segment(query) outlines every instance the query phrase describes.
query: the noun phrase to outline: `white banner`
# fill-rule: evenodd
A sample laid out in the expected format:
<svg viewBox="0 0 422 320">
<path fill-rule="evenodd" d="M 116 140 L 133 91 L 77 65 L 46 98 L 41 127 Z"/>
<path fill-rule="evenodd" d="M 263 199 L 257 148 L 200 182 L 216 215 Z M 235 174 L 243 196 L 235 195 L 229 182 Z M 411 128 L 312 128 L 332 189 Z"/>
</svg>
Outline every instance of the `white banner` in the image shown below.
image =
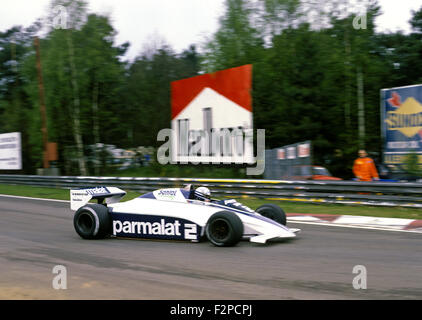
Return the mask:
<svg viewBox="0 0 422 320">
<path fill-rule="evenodd" d="M 304 144 L 299 144 L 297 148 L 298 148 L 298 153 L 297 151 L 298 157 L 302 158 L 305 157 L 309 157 L 310 155 L 310 143 L 302 143 Z"/>
<path fill-rule="evenodd" d="M 0 170 L 22 170 L 21 144 L 21 133 L 19 132 L 0 134 Z"/>
<path fill-rule="evenodd" d="M 287 150 L 287 159 L 295 159 L 296 157 L 296 148 L 294 147 L 288 147 Z"/>
</svg>

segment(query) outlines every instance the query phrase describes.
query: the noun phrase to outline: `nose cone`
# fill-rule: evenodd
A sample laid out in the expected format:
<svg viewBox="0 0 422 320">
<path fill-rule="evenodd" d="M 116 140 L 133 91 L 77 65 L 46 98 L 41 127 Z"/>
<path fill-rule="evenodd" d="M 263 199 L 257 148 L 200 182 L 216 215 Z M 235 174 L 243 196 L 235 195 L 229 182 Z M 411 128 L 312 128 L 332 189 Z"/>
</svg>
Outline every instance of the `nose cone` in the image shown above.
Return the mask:
<svg viewBox="0 0 422 320">
<path fill-rule="evenodd" d="M 267 240 L 276 239 L 288 239 L 295 238 L 296 234 L 291 230 L 287 229 L 281 229 L 276 232 L 268 232 L 264 234 L 250 238 L 250 242 L 259 243 L 266 243 Z M 298 230 L 300 229 L 296 229 L 294 230 Z"/>
</svg>

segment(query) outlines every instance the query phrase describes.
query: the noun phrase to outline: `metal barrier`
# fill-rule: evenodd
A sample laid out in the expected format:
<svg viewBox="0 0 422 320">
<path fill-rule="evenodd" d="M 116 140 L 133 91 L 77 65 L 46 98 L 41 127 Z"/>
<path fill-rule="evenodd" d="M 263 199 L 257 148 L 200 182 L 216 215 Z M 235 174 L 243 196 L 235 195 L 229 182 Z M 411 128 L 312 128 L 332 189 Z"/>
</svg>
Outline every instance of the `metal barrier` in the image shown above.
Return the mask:
<svg viewBox="0 0 422 320">
<path fill-rule="evenodd" d="M 251 197 L 272 200 L 309 202 L 316 203 L 331 203 L 361 205 L 392 206 L 422 208 L 422 183 L 365 182 L 343 181 L 298 181 L 276 180 L 244 180 L 193 178 L 156 178 L 106 177 L 53 176 L 19 175 L 0 175 L 0 184 L 39 186 L 67 189 L 100 186 L 116 186 L 126 190 L 131 190 L 143 193 L 161 188 L 174 187 L 181 187 L 187 184 L 201 185 L 209 187 L 214 195 L 222 197 Z"/>
</svg>

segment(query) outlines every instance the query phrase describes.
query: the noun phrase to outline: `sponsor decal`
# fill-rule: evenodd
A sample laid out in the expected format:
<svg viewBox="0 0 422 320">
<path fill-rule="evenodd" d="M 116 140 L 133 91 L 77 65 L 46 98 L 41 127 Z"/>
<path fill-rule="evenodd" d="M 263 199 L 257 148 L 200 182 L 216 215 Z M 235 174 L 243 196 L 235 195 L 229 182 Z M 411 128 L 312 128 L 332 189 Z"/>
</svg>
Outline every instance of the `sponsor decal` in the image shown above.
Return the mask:
<svg viewBox="0 0 422 320">
<path fill-rule="evenodd" d="M 71 197 L 71 210 L 77 211 L 75 210 L 77 210 L 85 204 L 92 198 L 92 195 L 89 194 L 85 191 L 87 190 L 72 190 L 70 191 Z"/>
<path fill-rule="evenodd" d="M 85 196 L 88 195 L 84 192 L 85 193 L 76 192 L 72 192 L 72 195 L 75 196 Z"/>
<path fill-rule="evenodd" d="M 159 200 L 172 201 L 177 201 L 181 202 L 185 201 L 185 197 L 183 195 L 179 190 L 180 189 L 171 188 L 173 189 L 163 189 L 157 190 L 153 192 L 154 197 Z"/>
<path fill-rule="evenodd" d="M 114 236 L 123 237 L 147 238 L 185 240 L 198 240 L 198 225 L 187 220 L 178 218 L 157 216 L 131 214 L 119 213 L 113 212 L 113 217 L 112 232 Z"/>
<path fill-rule="evenodd" d="M 153 222 L 155 223 L 147 222 L 131 221 L 127 221 L 113 220 L 113 234 L 116 235 L 116 233 L 126 233 L 144 235 L 160 235 L 179 236 L 181 235 L 180 230 L 181 223 L 177 220 L 173 223 L 166 223 L 164 218 L 159 221 L 161 222 Z"/>
<path fill-rule="evenodd" d="M 159 196 L 171 197 L 175 197 L 177 192 L 175 191 L 177 190 L 160 190 L 158 193 Z"/>
<path fill-rule="evenodd" d="M 94 187 L 96 188 L 83 189 L 85 190 L 87 194 L 93 195 L 100 194 L 106 194 L 110 193 L 106 187 Z"/>
</svg>

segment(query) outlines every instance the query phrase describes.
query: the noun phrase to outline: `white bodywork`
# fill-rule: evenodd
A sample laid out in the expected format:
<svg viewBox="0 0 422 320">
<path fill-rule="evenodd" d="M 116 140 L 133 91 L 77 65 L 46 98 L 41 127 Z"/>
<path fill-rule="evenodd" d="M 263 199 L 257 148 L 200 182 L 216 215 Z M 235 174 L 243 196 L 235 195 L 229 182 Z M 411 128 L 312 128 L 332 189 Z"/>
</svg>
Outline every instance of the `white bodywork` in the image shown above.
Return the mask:
<svg viewBox="0 0 422 320">
<path fill-rule="evenodd" d="M 112 189 L 107 186 L 108 191 L 114 191 L 107 196 L 115 200 L 107 202 L 112 211 L 112 215 L 122 213 L 126 215 L 136 215 L 177 218 L 186 220 L 195 224 L 201 227 L 201 237 L 203 234 L 207 223 L 209 219 L 213 214 L 224 210 L 233 212 L 242 220 L 244 227 L 244 232 L 243 237 L 248 238 L 251 242 L 260 243 L 265 243 L 267 240 L 279 238 L 294 238 L 299 229 L 290 229 L 285 226 L 267 218 L 238 203 L 234 200 L 225 200 L 226 203 L 238 205 L 242 210 L 220 204 L 213 202 L 208 202 L 186 199 L 179 188 L 157 190 L 152 193 L 154 198 L 146 198 L 140 197 L 124 202 L 114 202 L 119 197 L 125 192 L 117 188 Z M 71 190 L 85 200 L 89 199 L 84 203 L 76 198 L 77 205 L 71 197 L 71 206 L 74 211 L 87 203 L 93 196 L 84 198 L 80 195 L 84 190 Z M 114 235 L 116 226 L 114 223 L 113 228 Z"/>
<path fill-rule="evenodd" d="M 99 198 L 104 198 L 107 204 L 111 204 L 114 203 L 119 202 L 122 197 L 127 193 L 119 188 L 113 187 L 98 187 L 96 188 L 78 189 L 74 190 L 70 190 L 71 210 L 75 211 L 86 204 L 92 199 Z"/>
</svg>

